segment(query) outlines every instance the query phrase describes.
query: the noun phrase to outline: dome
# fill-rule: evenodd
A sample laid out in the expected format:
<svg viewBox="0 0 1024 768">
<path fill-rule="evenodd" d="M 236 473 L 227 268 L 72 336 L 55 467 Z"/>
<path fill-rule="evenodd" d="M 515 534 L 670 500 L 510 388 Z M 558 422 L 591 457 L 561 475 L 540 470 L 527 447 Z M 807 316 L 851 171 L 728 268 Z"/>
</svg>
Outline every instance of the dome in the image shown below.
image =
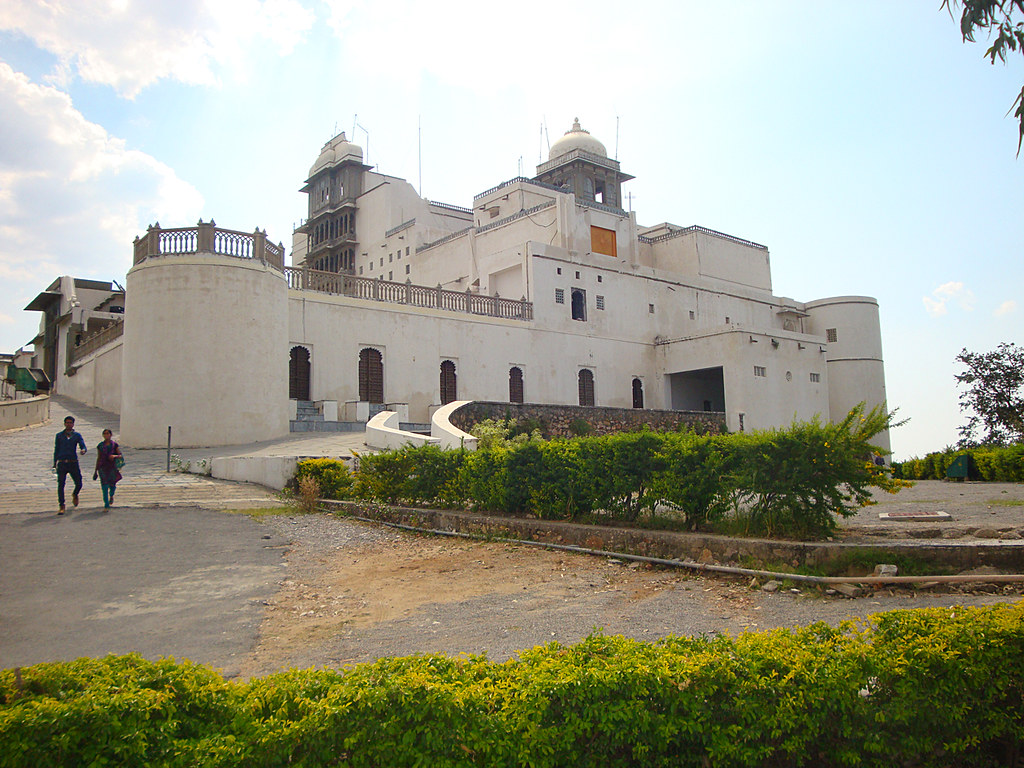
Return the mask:
<svg viewBox="0 0 1024 768">
<path fill-rule="evenodd" d="M 603 157 L 607 157 L 607 152 L 604 145 L 581 126 L 577 117 L 571 129 L 568 131 L 551 146 L 549 152 L 549 161 L 578 149 Z"/>
<path fill-rule="evenodd" d="M 362 148 L 347 141 L 345 134 L 344 131 L 324 145 L 319 156 L 309 172 L 309 178 L 324 168 L 335 165 L 345 159 L 350 158 L 362 163 L 363 157 L 363 152 Z"/>
</svg>

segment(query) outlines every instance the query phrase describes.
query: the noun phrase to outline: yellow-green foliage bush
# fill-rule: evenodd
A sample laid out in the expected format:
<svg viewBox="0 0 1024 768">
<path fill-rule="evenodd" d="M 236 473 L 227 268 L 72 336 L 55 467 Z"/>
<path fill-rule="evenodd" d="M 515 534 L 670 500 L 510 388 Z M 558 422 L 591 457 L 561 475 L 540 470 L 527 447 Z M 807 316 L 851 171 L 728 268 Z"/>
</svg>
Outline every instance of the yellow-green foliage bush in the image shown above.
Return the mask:
<svg viewBox="0 0 1024 768">
<path fill-rule="evenodd" d="M 0 768 L 120 765 L 175 766 L 573 766 L 912 766 L 926 768 L 1016 765 L 1024 744 L 1024 603 L 983 608 L 952 607 L 884 613 L 862 623 L 701 638 L 666 638 L 653 644 L 597 634 L 569 648 L 555 643 L 522 652 L 519 658 L 498 664 L 479 657 L 418 656 L 383 660 L 344 671 L 294 670 L 241 684 L 227 683 L 205 667 L 129 656 L 51 664 L 0 672 Z"/>
<path fill-rule="evenodd" d="M 714 520 L 731 508 L 743 516 L 748 533 L 824 537 L 836 529 L 836 516 L 852 515 L 859 506 L 869 503 L 871 486 L 894 492 L 901 485 L 871 459 L 880 452 L 869 441 L 891 423 L 885 410 L 857 407 L 842 422 L 822 424 L 818 419 L 777 430 L 714 436 L 647 431 L 516 444 L 495 440 L 475 452 L 444 452 L 433 446 L 406 448 L 362 458 L 353 493 L 357 496 L 387 503 L 456 506 L 549 519 L 589 519 L 598 513 L 602 521 L 649 522 L 658 507 L 675 510 L 689 529 Z"/>
<path fill-rule="evenodd" d="M 297 483 L 308 477 L 314 479 L 317 483 L 321 497 L 327 499 L 344 499 L 350 497 L 353 477 L 344 462 L 336 459 L 320 458 L 301 460 L 297 463 L 296 478 Z"/>
<path fill-rule="evenodd" d="M 895 476 L 909 480 L 945 479 L 947 470 L 957 456 L 967 456 L 969 462 L 968 479 L 1003 482 L 1024 482 L 1024 444 L 1002 447 L 987 447 L 956 449 L 948 447 L 942 451 L 929 453 L 923 458 L 912 458 L 893 465 Z"/>
</svg>

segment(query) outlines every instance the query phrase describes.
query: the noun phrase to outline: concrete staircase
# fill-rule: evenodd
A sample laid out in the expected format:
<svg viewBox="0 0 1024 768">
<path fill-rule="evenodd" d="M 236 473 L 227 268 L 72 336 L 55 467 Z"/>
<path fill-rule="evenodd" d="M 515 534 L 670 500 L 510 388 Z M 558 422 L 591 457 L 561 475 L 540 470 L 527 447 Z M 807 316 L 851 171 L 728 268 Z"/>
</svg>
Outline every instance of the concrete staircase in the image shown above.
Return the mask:
<svg viewBox="0 0 1024 768">
<path fill-rule="evenodd" d="M 297 401 L 296 419 L 290 421 L 290 432 L 360 432 L 365 430 L 365 425 L 361 422 L 326 421 L 313 402 L 309 401 Z"/>
</svg>

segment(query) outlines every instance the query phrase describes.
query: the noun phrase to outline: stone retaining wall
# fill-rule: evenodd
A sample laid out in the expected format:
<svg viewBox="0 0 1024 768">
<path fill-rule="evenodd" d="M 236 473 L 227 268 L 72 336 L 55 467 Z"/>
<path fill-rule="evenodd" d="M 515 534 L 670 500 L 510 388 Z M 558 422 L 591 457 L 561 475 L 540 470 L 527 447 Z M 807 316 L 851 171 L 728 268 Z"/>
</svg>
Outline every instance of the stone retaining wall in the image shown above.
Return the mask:
<svg viewBox="0 0 1024 768">
<path fill-rule="evenodd" d="M 911 556 L 926 563 L 959 571 L 980 566 L 989 566 L 1009 572 L 1021 572 L 1024 568 L 1024 542 L 970 543 L 872 542 L 868 544 L 833 542 L 797 542 L 729 537 L 705 534 L 581 525 L 563 521 L 549 521 L 480 514 L 458 511 L 385 506 L 368 502 L 322 501 L 322 505 L 353 515 L 425 529 L 462 532 L 481 536 L 527 540 L 659 558 L 684 560 L 770 570 L 783 564 L 793 567 L 819 565 L 857 550 L 869 550 L 881 558 L 887 553 Z"/>
<path fill-rule="evenodd" d="M 680 427 L 701 433 L 722 433 L 726 431 L 725 414 L 720 412 L 675 411 L 562 405 L 509 403 L 505 402 L 474 401 L 453 412 L 450 422 L 466 432 L 474 424 L 487 419 L 502 419 L 509 417 L 518 420 L 536 420 L 542 424 L 542 432 L 548 437 L 572 437 L 580 432 L 572 427 L 580 420 L 590 426 L 586 434 L 600 435 L 641 430 L 645 425 L 655 431 L 677 431 Z"/>
</svg>

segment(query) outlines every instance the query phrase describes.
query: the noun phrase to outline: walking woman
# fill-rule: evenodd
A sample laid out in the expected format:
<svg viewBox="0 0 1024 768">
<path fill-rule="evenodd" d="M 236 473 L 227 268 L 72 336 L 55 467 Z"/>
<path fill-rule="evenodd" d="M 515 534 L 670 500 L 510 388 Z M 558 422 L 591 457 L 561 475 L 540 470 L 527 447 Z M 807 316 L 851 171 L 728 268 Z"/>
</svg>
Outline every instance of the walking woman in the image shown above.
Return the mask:
<svg viewBox="0 0 1024 768">
<path fill-rule="evenodd" d="M 104 504 L 104 510 L 109 510 L 113 503 L 116 484 L 122 477 L 118 467 L 123 463 L 123 457 L 119 445 L 112 440 L 112 431 L 105 428 L 102 433 L 103 441 L 97 447 L 97 460 L 93 480 L 100 479 Z"/>
</svg>

